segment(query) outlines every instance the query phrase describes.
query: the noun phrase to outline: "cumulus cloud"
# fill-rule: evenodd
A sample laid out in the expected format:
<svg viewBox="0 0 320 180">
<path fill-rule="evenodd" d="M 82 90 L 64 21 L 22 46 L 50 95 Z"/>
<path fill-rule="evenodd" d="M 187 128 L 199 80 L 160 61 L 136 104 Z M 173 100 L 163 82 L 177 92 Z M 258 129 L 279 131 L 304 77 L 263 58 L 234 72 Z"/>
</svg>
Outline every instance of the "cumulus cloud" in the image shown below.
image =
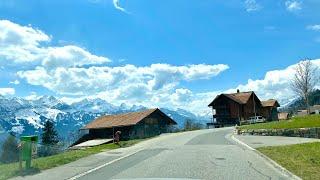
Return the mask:
<svg viewBox="0 0 320 180">
<path fill-rule="evenodd" d="M 308 30 L 316 31 L 320 31 L 320 24 L 316 24 L 314 25 L 310 25 L 306 27 Z"/>
<path fill-rule="evenodd" d="M 116 104 L 125 103 L 133 105 L 134 104 L 138 104 L 150 107 L 166 107 L 186 109 L 200 115 L 210 115 L 211 111 L 207 106 L 218 94 L 225 93 L 235 93 L 239 89 L 242 91 L 255 91 L 261 100 L 265 100 L 273 98 L 278 100 L 282 106 L 296 98 L 290 87 L 290 82 L 295 72 L 295 68 L 297 64 L 294 64 L 282 69 L 267 71 L 263 79 L 249 79 L 247 83 L 241 84 L 233 88 L 215 91 L 199 92 L 194 92 L 187 88 L 182 88 L 173 83 L 168 83 L 160 89 L 155 90 L 147 82 L 151 80 L 147 78 L 146 79 L 142 78 L 138 80 L 134 78 L 127 81 L 123 81 L 122 85 L 118 84 L 118 88 L 114 88 L 105 91 L 101 91 L 93 96 L 87 95 L 90 97 L 97 97 L 108 100 L 108 101 Z M 320 59 L 312 60 L 312 62 L 318 69 L 318 74 L 320 74 Z M 152 72 L 150 66 L 140 71 L 147 72 Z M 130 65 L 131 70 L 130 73 L 135 72 L 137 67 Z M 149 74 L 139 75 L 143 77 L 153 76 Z M 320 80 L 316 87 L 320 89 Z M 184 75 L 185 80 L 190 78 L 186 75 Z"/>
<path fill-rule="evenodd" d="M 302 3 L 300 1 L 294 0 L 287 0 L 286 2 L 285 0 L 285 5 L 287 10 L 290 11 L 297 11 L 302 9 Z"/>
<path fill-rule="evenodd" d="M 75 46 L 66 46 L 56 47 L 48 46 L 48 44 L 51 40 L 51 37 L 40 30 L 37 29 L 30 26 L 22 26 L 7 20 L 0 20 L 0 63 L 5 60 L 5 63 L 28 63 L 32 62 L 32 64 L 39 65 L 47 66 L 50 68 L 56 68 L 60 64 L 66 66 L 71 67 L 95 64 L 101 64 L 106 63 L 111 61 L 108 58 L 94 55 L 82 48 Z"/>
<path fill-rule="evenodd" d="M 43 42 L 50 42 L 50 37 L 41 31 L 37 29 L 33 28 L 29 26 L 21 26 L 10 21 L 6 20 L 0 20 L 0 57 L 18 62 L 28 62 L 36 60 L 38 55 L 42 53 L 42 49 L 38 46 Z"/>
<path fill-rule="evenodd" d="M 207 92 L 199 93 L 195 93 L 188 90 L 183 89 L 179 90 L 177 88 L 176 92 L 171 95 L 171 100 L 174 105 L 181 108 L 186 107 L 190 110 L 199 114 L 211 114 L 210 110 L 207 106 L 218 94 L 225 93 L 235 93 L 238 89 L 241 91 L 255 91 L 261 100 L 273 99 L 277 99 L 280 103 L 283 106 L 295 99 L 296 99 L 296 96 L 290 87 L 290 82 L 294 75 L 297 64 L 293 64 L 284 69 L 274 70 L 269 71 L 265 74 L 264 78 L 255 80 L 249 79 L 246 84 L 241 84 L 233 88 L 223 90 Z M 311 62 L 319 69 L 316 73 L 319 77 L 320 71 L 320 59 L 316 59 Z M 316 85 L 316 88 L 320 88 L 320 79 Z"/>
<path fill-rule="evenodd" d="M 123 12 L 127 13 L 127 12 L 124 8 L 120 6 L 120 1 L 118 0 L 113 0 L 113 4 L 115 8 Z"/>
<path fill-rule="evenodd" d="M 183 103 L 190 102 L 193 95 L 192 91 L 188 89 L 182 88 L 180 89 L 176 89 L 174 93 L 172 94 L 170 98 L 171 98 L 171 99 L 175 105 L 181 105 L 181 103 Z"/>
<path fill-rule="evenodd" d="M 70 68 L 66 67 L 58 67 L 53 70 L 46 67 L 48 66 L 39 66 L 33 70 L 21 71 L 17 73 L 19 77 L 27 80 L 27 82 L 33 85 L 41 85 L 59 94 L 72 94 L 85 95 L 103 91 L 119 90 L 123 91 L 128 86 L 128 93 L 135 90 L 136 95 L 145 93 L 148 91 L 156 91 L 177 85 L 181 81 L 191 81 L 201 79 L 208 79 L 215 76 L 229 68 L 227 65 L 220 64 L 216 65 L 207 65 L 203 64 L 183 66 L 174 66 L 167 64 L 152 64 L 151 66 L 139 67 L 132 65 L 127 65 L 119 67 L 96 67 L 82 68 L 74 67 Z M 124 96 L 121 92 L 119 97 L 130 97 L 129 93 Z"/>
<path fill-rule="evenodd" d="M 39 97 L 36 92 L 32 92 L 27 96 L 26 95 L 25 99 L 30 100 L 35 100 L 39 99 L 40 95 Z"/>
<path fill-rule="evenodd" d="M 19 80 L 15 80 L 8 83 L 10 84 L 19 85 L 20 83 L 20 81 Z"/>
<path fill-rule="evenodd" d="M 228 69 L 228 65 L 220 64 L 215 65 L 201 64 L 196 64 L 176 66 L 168 64 L 153 64 L 141 67 L 128 64 L 116 67 L 109 67 L 106 63 L 111 61 L 108 58 L 95 55 L 80 47 L 71 45 L 61 46 L 50 46 L 51 37 L 40 30 L 30 26 L 24 26 L 5 20 L 0 20 L 0 64 L 6 65 L 11 63 L 17 70 L 21 65 L 26 67 L 17 71 L 17 76 L 29 84 L 44 87 L 60 95 L 83 97 L 91 96 L 102 97 L 110 102 L 117 103 L 127 102 L 134 104 L 139 103 L 152 106 L 157 105 L 167 107 L 175 105 L 179 106 L 192 97 L 192 91 L 178 87 L 181 82 L 187 82 L 202 79 L 209 79 Z M 2 89 L 2 94 L 14 94 L 14 89 Z M 35 98 L 38 94 L 32 93 L 26 98 Z M 12 84 L 19 84 L 19 79 L 12 82 Z M 119 7 L 118 1 L 115 1 L 116 6 Z"/>
<path fill-rule="evenodd" d="M 255 1 L 257 0 L 247 0 L 243 3 L 245 3 L 245 7 L 247 12 L 249 12 L 258 11 L 262 9 L 262 6 Z"/>
<path fill-rule="evenodd" d="M 0 95 L 6 96 L 7 95 L 14 95 L 15 93 L 15 89 L 13 88 L 0 88 Z"/>
<path fill-rule="evenodd" d="M 188 82 L 203 79 L 210 79 L 229 69 L 229 65 L 221 64 L 214 65 L 204 64 L 200 64 L 182 65 L 178 66 L 167 64 L 152 64 L 148 66 L 137 66 L 128 64 L 121 66 L 111 67 L 104 63 L 111 61 L 108 58 L 92 54 L 81 47 L 73 46 L 65 46 L 57 47 L 47 46 L 51 38 L 43 32 L 29 26 L 21 26 L 9 21 L 0 21 L 0 61 L 12 62 L 20 64 L 30 64 L 30 60 L 35 65 L 25 69 L 18 70 L 17 75 L 31 85 L 36 85 L 47 88 L 57 94 L 65 96 L 64 99 L 71 101 L 85 97 L 98 97 L 118 105 L 122 103 L 142 105 L 152 107 L 162 107 L 181 108 L 186 109 L 198 114 L 207 114 L 211 112 L 207 106 L 217 94 L 224 92 L 236 92 L 236 88 L 242 91 L 256 91 L 261 99 L 277 98 L 283 105 L 289 99 L 295 97 L 290 89 L 289 84 L 294 72 L 295 64 L 284 69 L 270 71 L 266 73 L 265 78 L 255 80 L 249 79 L 247 83 L 228 89 L 216 91 L 202 92 L 194 92 L 186 87 L 181 87 L 182 82 Z M 15 94 L 15 89 L 11 88 L 0 88 L 0 94 L 7 95 L 11 95 Z M 311 61 L 320 68 L 320 59 Z M 33 98 L 38 95 L 32 92 L 29 97 Z M 18 85 L 18 80 L 11 82 Z M 12 34 L 18 34 L 11 37 L 8 32 Z M 33 57 L 26 60 L 25 57 Z M 12 46 L 14 50 L 8 48 Z M 30 44 L 26 43 L 30 40 Z"/>
<path fill-rule="evenodd" d="M 295 98 L 295 96 L 290 87 L 290 83 L 292 78 L 293 78 L 297 64 L 293 64 L 295 65 L 288 66 L 287 68 L 279 70 L 275 70 L 267 72 L 264 78 L 262 79 L 255 80 L 249 79 L 247 83 L 246 84 L 242 84 L 238 86 L 235 88 L 227 90 L 227 92 L 236 92 L 236 89 L 240 89 L 242 91 L 256 91 L 259 96 L 262 100 L 267 99 L 274 98 L 280 101 L 281 104 L 283 105 L 287 103 L 291 100 Z M 316 74 L 320 74 L 319 67 L 320 69 L 320 59 L 310 61 L 317 67 L 318 67 L 318 73 Z M 317 85 L 318 86 L 320 87 L 320 80 Z"/>
</svg>

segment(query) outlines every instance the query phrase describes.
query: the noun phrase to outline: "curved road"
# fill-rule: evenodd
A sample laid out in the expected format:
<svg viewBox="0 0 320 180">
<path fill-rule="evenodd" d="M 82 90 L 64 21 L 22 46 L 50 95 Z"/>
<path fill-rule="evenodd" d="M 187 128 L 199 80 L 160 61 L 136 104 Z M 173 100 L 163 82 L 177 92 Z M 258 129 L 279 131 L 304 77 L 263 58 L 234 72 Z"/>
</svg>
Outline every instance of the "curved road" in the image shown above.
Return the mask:
<svg viewBox="0 0 320 180">
<path fill-rule="evenodd" d="M 230 138 L 233 128 L 225 128 L 221 129 L 214 129 L 164 135 L 138 144 L 132 149 L 139 149 L 135 154 L 128 156 L 96 169 L 89 173 L 81 175 L 73 179 L 89 180 L 98 179 L 159 179 L 209 179 L 207 180 L 218 179 L 238 180 L 241 179 L 245 180 L 282 179 L 290 179 L 276 169 L 253 151 L 238 144 Z M 109 151 L 110 155 L 115 155 L 124 153 L 125 149 L 118 149 L 114 151 Z"/>
</svg>

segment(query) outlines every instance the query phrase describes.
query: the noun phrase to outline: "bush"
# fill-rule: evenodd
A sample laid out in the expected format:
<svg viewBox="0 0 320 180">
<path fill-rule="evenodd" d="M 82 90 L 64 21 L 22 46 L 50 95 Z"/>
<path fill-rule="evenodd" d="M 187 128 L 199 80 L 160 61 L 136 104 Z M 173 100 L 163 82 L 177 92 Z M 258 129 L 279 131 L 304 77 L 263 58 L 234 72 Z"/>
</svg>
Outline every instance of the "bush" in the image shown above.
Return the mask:
<svg viewBox="0 0 320 180">
<path fill-rule="evenodd" d="M 2 153 L 0 157 L 0 162 L 5 163 L 10 163 L 19 161 L 19 152 L 18 145 L 17 141 L 15 137 L 11 135 L 10 134 L 4 143 L 2 147 Z"/>
<path fill-rule="evenodd" d="M 190 131 L 195 130 L 203 129 L 203 125 L 199 123 L 195 122 L 190 119 L 187 119 L 185 122 L 184 126 L 184 130 L 186 131 Z"/>
</svg>

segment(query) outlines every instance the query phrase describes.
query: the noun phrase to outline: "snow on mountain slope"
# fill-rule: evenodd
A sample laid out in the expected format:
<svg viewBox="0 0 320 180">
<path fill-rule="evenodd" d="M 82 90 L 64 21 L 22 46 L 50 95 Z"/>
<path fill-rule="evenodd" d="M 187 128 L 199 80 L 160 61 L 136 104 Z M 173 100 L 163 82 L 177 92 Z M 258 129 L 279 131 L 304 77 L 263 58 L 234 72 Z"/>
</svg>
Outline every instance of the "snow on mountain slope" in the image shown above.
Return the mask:
<svg viewBox="0 0 320 180">
<path fill-rule="evenodd" d="M 23 98 L 13 97 L 15 98 L 6 98 L 0 95 L 0 126 L 7 132 L 12 132 L 18 135 L 28 135 L 41 133 L 45 121 L 50 120 L 54 121 L 58 132 L 62 136 L 66 137 L 75 133 L 82 127 L 97 117 L 108 114 L 115 114 L 138 111 L 146 109 L 144 106 L 138 105 L 129 106 L 125 104 L 118 106 L 113 105 L 102 99 L 84 99 L 78 102 L 71 104 L 70 105 L 52 96 L 43 96 L 34 100 L 27 100 Z M 182 109 L 173 110 L 164 108 L 160 109 L 174 119 L 178 123 L 178 127 L 183 127 L 185 121 L 188 119 L 204 124 L 209 121 L 209 117 L 201 117 Z"/>
</svg>

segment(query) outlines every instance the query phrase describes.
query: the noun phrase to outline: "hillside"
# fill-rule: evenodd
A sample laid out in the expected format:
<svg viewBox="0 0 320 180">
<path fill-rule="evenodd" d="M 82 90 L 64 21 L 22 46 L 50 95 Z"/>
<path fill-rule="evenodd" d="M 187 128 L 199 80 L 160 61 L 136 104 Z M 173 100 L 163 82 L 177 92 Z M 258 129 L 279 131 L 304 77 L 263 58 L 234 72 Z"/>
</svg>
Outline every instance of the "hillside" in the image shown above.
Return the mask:
<svg viewBox="0 0 320 180">
<path fill-rule="evenodd" d="M 306 109 L 306 106 L 303 100 L 301 99 L 297 99 L 285 107 L 284 107 L 279 110 L 283 112 L 288 112 L 292 114 L 296 112 L 298 110 L 302 109 Z M 320 90 L 318 89 L 311 93 L 309 98 L 310 100 L 310 105 L 315 105 L 320 104 Z"/>
</svg>

